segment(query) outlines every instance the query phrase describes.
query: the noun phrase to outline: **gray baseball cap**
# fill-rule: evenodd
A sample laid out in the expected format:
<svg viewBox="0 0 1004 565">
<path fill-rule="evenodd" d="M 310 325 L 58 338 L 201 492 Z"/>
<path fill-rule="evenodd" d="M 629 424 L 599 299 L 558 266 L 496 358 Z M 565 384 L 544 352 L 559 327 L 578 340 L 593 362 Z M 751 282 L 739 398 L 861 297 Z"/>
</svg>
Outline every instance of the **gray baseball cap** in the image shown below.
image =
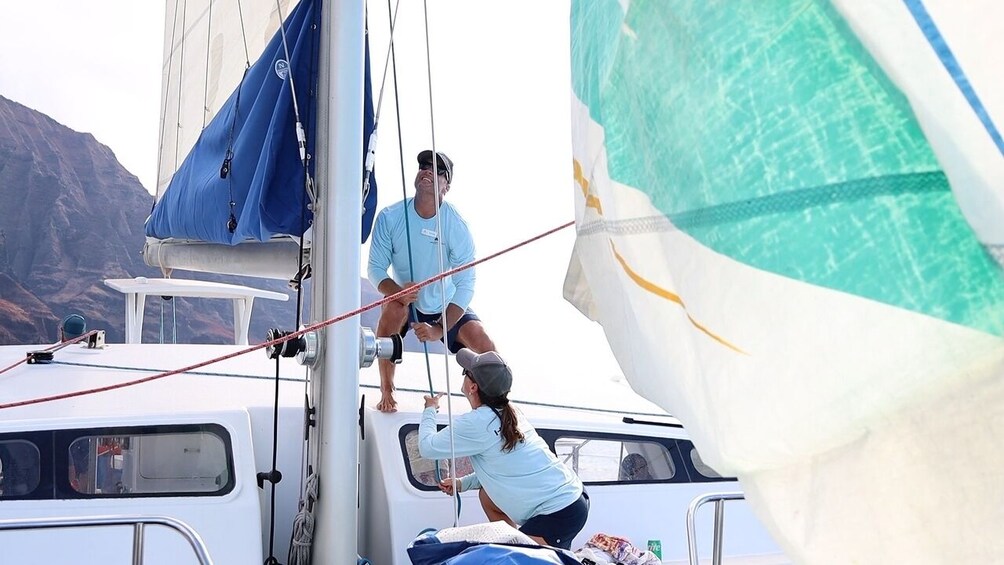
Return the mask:
<svg viewBox="0 0 1004 565">
<path fill-rule="evenodd" d="M 502 396 L 510 391 L 512 383 L 512 373 L 503 359 L 494 350 L 478 354 L 467 348 L 461 348 L 456 355 L 457 361 L 461 367 L 470 372 L 472 378 L 479 388 L 489 397 Z"/>
</svg>

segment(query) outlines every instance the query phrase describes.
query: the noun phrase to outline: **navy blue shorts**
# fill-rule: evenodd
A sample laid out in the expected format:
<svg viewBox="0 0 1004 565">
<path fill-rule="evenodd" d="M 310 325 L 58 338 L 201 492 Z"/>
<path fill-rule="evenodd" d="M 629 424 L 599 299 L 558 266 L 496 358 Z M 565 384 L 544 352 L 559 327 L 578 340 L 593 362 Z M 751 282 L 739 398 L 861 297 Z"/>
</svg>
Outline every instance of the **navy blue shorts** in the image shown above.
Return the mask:
<svg viewBox="0 0 1004 565">
<path fill-rule="evenodd" d="M 471 309 L 467 309 L 465 312 L 447 333 L 448 345 L 450 351 L 455 354 L 465 346 L 457 341 L 460 328 L 465 324 L 471 321 L 480 321 L 480 319 Z M 428 323 L 439 323 L 441 318 L 441 314 L 426 314 L 416 309 L 411 309 L 417 318 L 417 322 Z M 402 338 L 407 334 L 410 329 L 410 324 L 414 322 L 410 318 L 401 329 L 400 334 Z"/>
<path fill-rule="evenodd" d="M 519 529 L 526 535 L 541 537 L 551 546 L 569 550 L 574 537 L 583 529 L 586 522 L 590 506 L 588 495 L 584 490 L 582 494 L 575 502 L 552 514 L 543 514 L 532 517 Z"/>
</svg>

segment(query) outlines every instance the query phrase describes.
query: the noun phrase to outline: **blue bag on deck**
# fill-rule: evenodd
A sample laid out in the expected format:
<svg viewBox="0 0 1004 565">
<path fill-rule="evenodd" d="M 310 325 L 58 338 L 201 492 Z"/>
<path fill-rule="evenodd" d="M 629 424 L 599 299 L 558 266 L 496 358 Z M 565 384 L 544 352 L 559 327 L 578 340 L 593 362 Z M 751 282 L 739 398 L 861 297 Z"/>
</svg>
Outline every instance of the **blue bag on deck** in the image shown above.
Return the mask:
<svg viewBox="0 0 1004 565">
<path fill-rule="evenodd" d="M 465 541 L 442 543 L 432 534 L 419 536 L 407 549 L 409 557 L 414 565 L 490 565 L 494 564 L 537 565 L 545 564 L 562 565 L 582 565 L 572 553 L 562 549 L 539 546 L 501 544 L 490 544 Z"/>
</svg>

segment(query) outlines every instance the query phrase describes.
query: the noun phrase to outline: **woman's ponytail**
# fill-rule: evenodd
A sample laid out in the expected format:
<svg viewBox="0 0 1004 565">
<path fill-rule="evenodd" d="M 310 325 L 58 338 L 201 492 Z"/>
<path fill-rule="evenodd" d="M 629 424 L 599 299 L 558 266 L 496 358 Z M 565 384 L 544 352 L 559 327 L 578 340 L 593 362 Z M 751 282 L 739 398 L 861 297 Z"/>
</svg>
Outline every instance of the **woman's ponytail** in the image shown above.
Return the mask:
<svg viewBox="0 0 1004 565">
<path fill-rule="evenodd" d="M 507 397 L 508 393 L 502 395 L 497 397 L 488 397 L 479 390 L 478 392 L 481 402 L 493 410 L 501 423 L 501 434 L 503 438 L 503 444 L 502 451 L 509 452 L 513 450 L 518 442 L 522 442 L 525 438 L 518 426 L 518 418 L 514 409 L 511 405 Z"/>
</svg>

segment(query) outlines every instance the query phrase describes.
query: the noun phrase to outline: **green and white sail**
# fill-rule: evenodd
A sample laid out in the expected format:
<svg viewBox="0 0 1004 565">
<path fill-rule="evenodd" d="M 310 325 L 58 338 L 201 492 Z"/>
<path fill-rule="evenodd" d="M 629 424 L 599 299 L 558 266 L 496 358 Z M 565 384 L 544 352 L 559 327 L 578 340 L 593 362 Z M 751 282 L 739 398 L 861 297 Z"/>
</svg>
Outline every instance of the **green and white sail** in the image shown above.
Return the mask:
<svg viewBox="0 0 1004 565">
<path fill-rule="evenodd" d="M 997 129 L 1004 121 L 1004 83 L 994 61 L 1004 50 L 1004 5 L 994 2 L 805 0 L 793 1 L 588 0 L 572 2 L 571 28 L 573 150 L 578 234 L 564 293 L 581 311 L 603 325 L 618 361 L 635 390 L 681 418 L 705 459 L 722 474 L 738 476 L 754 508 L 791 557 L 804 563 L 987 562 L 1004 553 L 1004 512 L 1004 319 L 1004 144 Z"/>
</svg>

